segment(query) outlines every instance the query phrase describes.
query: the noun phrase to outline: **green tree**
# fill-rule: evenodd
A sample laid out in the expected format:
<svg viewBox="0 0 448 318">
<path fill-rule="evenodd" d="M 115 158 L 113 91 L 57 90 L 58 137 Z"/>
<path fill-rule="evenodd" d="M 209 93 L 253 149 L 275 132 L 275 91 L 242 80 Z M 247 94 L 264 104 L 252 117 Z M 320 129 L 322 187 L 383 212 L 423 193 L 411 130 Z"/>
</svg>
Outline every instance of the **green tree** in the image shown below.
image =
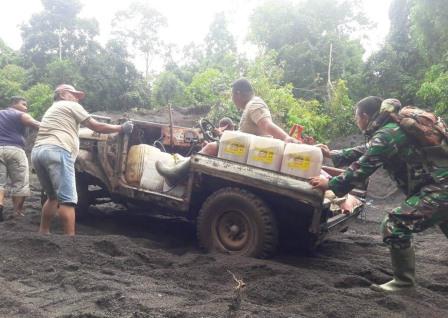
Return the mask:
<svg viewBox="0 0 448 318">
<path fill-rule="evenodd" d="M 327 115 L 320 112 L 322 106 L 320 102 L 314 99 L 312 100 L 296 99 L 294 103 L 291 106 L 288 111 L 288 126 L 292 126 L 294 124 L 299 124 L 304 127 L 304 134 L 308 135 L 313 137 L 320 142 L 327 142 L 330 136 L 327 130 L 329 123 L 331 123 L 331 118 Z"/>
<path fill-rule="evenodd" d="M 52 105 L 53 99 L 53 88 L 46 84 L 40 83 L 29 88 L 24 94 L 28 102 L 28 106 L 30 114 L 36 119 L 40 119 L 47 109 Z"/>
<path fill-rule="evenodd" d="M 0 39 L 0 68 L 2 68 L 8 64 L 18 64 L 19 57 L 18 56 L 13 50 L 6 45 L 2 39 Z"/>
<path fill-rule="evenodd" d="M 401 99 L 404 104 L 414 104 L 416 101 L 416 92 L 420 85 L 427 67 L 412 37 L 411 28 L 412 22 L 410 13 L 412 9 L 413 2 L 409 0 L 393 0 L 390 7 L 389 16 L 391 23 L 389 34 L 386 39 L 386 43 L 382 49 L 371 56 L 365 65 L 363 72 L 363 80 L 365 84 L 365 89 L 366 95 L 376 95 L 386 97 L 395 97 Z"/>
<path fill-rule="evenodd" d="M 335 85 L 332 91 L 332 96 L 331 101 L 324 105 L 325 109 L 322 113 L 328 116 L 331 120 L 326 128 L 326 137 L 328 138 L 334 136 L 345 136 L 353 133 L 357 131 L 354 120 L 354 104 L 349 96 L 349 92 L 345 81 L 341 80 L 338 80 Z"/>
<path fill-rule="evenodd" d="M 9 105 L 10 99 L 12 96 L 19 95 L 23 95 L 23 91 L 20 83 L 0 78 L 0 105 L 1 107 L 5 107 Z"/>
<path fill-rule="evenodd" d="M 82 6 L 80 0 L 41 0 L 44 8 L 42 12 L 33 15 L 28 23 L 22 25 L 22 38 L 23 42 L 21 50 L 28 67 L 35 65 L 38 69 L 43 70 L 47 64 L 56 59 L 60 60 L 65 59 L 74 60 L 83 55 L 88 48 L 89 44 L 99 32 L 98 22 L 93 19 L 82 19 L 77 16 L 81 12 Z"/>
<path fill-rule="evenodd" d="M 150 67 L 152 58 L 161 52 L 162 41 L 159 35 L 160 29 L 167 25 L 167 20 L 161 13 L 145 4 L 144 2 L 132 2 L 128 9 L 117 12 L 112 24 L 113 25 L 114 33 L 125 42 L 140 51 L 143 55 L 145 63 L 145 79 L 148 80 Z"/>
<path fill-rule="evenodd" d="M 83 82 L 82 76 L 80 75 L 79 66 L 69 60 L 57 60 L 50 63 L 46 66 L 46 74 L 44 78 L 47 83 L 54 87 L 60 84 L 65 83 L 69 83 L 74 85 L 78 85 L 78 84 Z"/>
<path fill-rule="evenodd" d="M 164 72 L 158 76 L 153 85 L 152 94 L 153 101 L 153 105 L 158 106 L 165 106 L 169 104 L 172 104 L 180 106 L 186 106 L 187 100 L 185 97 L 185 86 L 183 82 L 173 73 L 169 72 Z"/>
<path fill-rule="evenodd" d="M 230 85 L 231 80 L 225 76 L 222 72 L 216 69 L 211 68 L 195 75 L 191 83 L 186 89 L 186 94 L 192 101 L 194 105 L 218 105 L 228 96 L 227 92 Z"/>
<path fill-rule="evenodd" d="M 426 106 L 433 107 L 438 113 L 446 118 L 448 117 L 448 69 L 446 66 L 439 64 L 432 66 L 426 74 L 425 79 L 423 83 L 417 93 L 418 96 L 422 99 Z"/>
<path fill-rule="evenodd" d="M 360 12 L 356 1 L 333 1 L 329 0 L 317 1 L 309 0 L 299 4 L 295 4 L 289 1 L 270 1 L 257 8 L 251 18 L 250 23 L 250 39 L 265 51 L 274 50 L 278 52 L 277 62 L 284 65 L 285 72 L 283 78 L 283 83 L 292 83 L 294 87 L 294 95 L 298 97 L 317 98 L 323 101 L 327 96 L 327 83 L 341 78 L 347 80 L 349 85 L 356 84 L 359 79 L 356 75 L 361 71 L 363 50 L 359 40 L 354 38 L 353 30 L 357 29 L 359 34 L 369 23 Z M 330 79 L 328 79 L 328 72 L 330 47 L 332 47 L 332 64 L 330 72 Z"/>
<path fill-rule="evenodd" d="M 448 17 L 447 2 L 444 0 L 409 0 L 413 5 L 410 14 L 412 25 L 412 38 L 417 45 L 421 53 L 425 58 L 429 65 L 433 65 L 438 63 L 447 58 L 448 50 Z"/>
<path fill-rule="evenodd" d="M 5 66 L 0 70 L 0 78 L 10 81 L 19 83 L 22 87 L 26 82 L 27 78 L 27 73 L 25 69 L 20 66 L 13 64 L 9 64 Z"/>
<path fill-rule="evenodd" d="M 205 40 L 206 53 L 208 57 L 223 57 L 230 53 L 236 53 L 236 48 L 235 41 L 233 35 L 229 31 L 227 22 L 224 13 L 216 14 L 212 23 L 209 28 L 209 32 L 206 37 Z"/>
<path fill-rule="evenodd" d="M 15 95 L 23 95 L 23 89 L 26 79 L 26 71 L 22 67 L 12 64 L 8 64 L 0 70 L 0 105 L 5 106 L 9 105 L 10 98 Z"/>
<path fill-rule="evenodd" d="M 114 40 L 107 43 L 105 50 L 98 46 L 94 49 L 88 51 L 88 54 L 84 56 L 84 63 L 81 64 L 79 70 L 83 80 L 80 87 L 86 90 L 87 93 L 85 103 L 90 110 L 117 110 L 128 109 L 134 107 L 149 107 L 149 89 L 146 84 L 142 84 L 142 77 L 131 63 L 127 61 L 128 55 L 126 48 L 120 41 Z"/>
<path fill-rule="evenodd" d="M 216 68 L 232 77 L 236 77 L 240 70 L 240 63 L 236 48 L 235 39 L 228 29 L 228 23 L 224 14 L 225 13 L 217 13 L 215 16 L 210 26 L 204 42 L 205 46 L 205 55 L 203 61 L 204 68 Z"/>
</svg>

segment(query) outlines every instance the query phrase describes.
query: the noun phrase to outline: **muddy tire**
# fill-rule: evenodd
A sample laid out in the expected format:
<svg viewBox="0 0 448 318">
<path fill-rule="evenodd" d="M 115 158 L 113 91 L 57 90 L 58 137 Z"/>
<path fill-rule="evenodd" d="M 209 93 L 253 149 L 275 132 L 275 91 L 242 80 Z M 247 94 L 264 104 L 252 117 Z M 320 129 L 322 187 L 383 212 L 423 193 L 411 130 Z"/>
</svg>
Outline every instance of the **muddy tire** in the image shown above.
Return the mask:
<svg viewBox="0 0 448 318">
<path fill-rule="evenodd" d="M 268 257 L 274 253 L 277 247 L 278 241 L 278 231 L 276 221 L 270 208 L 257 196 L 245 190 L 239 188 L 227 187 L 219 190 L 209 196 L 200 209 L 197 221 L 197 234 L 200 245 L 208 251 L 216 251 L 230 254 L 254 257 L 264 258 Z"/>
</svg>

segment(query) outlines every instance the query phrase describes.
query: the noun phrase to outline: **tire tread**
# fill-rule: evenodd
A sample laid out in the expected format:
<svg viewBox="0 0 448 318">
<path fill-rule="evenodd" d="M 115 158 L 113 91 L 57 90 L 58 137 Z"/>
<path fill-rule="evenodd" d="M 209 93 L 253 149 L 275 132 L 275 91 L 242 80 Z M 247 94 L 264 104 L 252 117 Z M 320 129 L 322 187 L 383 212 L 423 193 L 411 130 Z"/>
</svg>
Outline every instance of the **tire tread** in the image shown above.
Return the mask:
<svg viewBox="0 0 448 318">
<path fill-rule="evenodd" d="M 217 201 L 221 196 L 231 195 L 238 196 L 247 201 L 255 207 L 263 225 L 263 232 L 264 241 L 261 250 L 255 255 L 248 255 L 251 256 L 255 256 L 259 258 L 268 258 L 275 252 L 278 244 L 278 228 L 274 217 L 271 210 L 261 198 L 247 190 L 236 187 L 226 187 L 215 192 L 206 199 L 201 208 L 198 214 L 197 221 L 197 237 L 201 247 L 207 249 L 205 241 L 206 240 L 204 231 L 209 213 L 213 213 L 210 209 L 216 199 Z"/>
</svg>

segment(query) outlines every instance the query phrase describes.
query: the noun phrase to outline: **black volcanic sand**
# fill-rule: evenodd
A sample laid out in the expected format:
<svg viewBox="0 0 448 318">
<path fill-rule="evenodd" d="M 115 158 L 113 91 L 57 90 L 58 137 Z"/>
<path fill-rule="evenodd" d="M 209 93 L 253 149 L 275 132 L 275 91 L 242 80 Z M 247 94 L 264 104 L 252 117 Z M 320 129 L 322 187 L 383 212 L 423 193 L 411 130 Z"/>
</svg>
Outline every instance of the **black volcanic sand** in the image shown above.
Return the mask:
<svg viewBox="0 0 448 318">
<path fill-rule="evenodd" d="M 399 198 L 393 197 L 385 201 L 368 201 L 367 218 L 358 220 L 347 232 L 331 238 L 322 245 L 314 255 L 301 255 L 293 251 L 283 252 L 268 260 L 203 253 L 197 246 L 194 226 L 178 219 L 163 219 L 144 215 L 112 204 L 92 207 L 88 218 L 78 222 L 76 238 L 62 236 L 59 221 L 55 220 L 52 235 L 44 236 L 37 233 L 40 215 L 39 195 L 36 188 L 26 204 L 26 216 L 20 219 L 10 219 L 0 224 L 0 317 L 335 317 L 448 317 L 448 241 L 436 228 L 416 237 L 418 287 L 415 291 L 392 295 L 377 293 L 367 288 L 372 283 L 383 283 L 392 277 L 388 251 L 381 241 L 378 228 L 382 214 L 397 204 Z M 245 282 L 240 305 L 236 301 L 235 282 L 231 273 Z M 11 207 L 7 205 L 5 215 L 11 216 Z"/>
<path fill-rule="evenodd" d="M 76 238 L 62 236 L 59 220 L 54 221 L 52 235 L 45 236 L 37 234 L 40 218 L 39 184 L 34 180 L 33 195 L 26 201 L 26 216 L 19 219 L 10 219 L 0 224 L 0 317 L 132 317 L 136 318 L 149 317 L 193 318 L 208 317 L 326 317 L 338 318 L 361 317 L 448 317 L 448 241 L 438 229 L 431 229 L 415 237 L 418 286 L 415 291 L 391 295 L 373 292 L 367 287 L 372 283 L 383 283 L 391 278 L 391 268 L 388 250 L 381 242 L 379 223 L 385 212 L 398 205 L 402 197 L 396 193 L 388 197 L 394 184 L 380 173 L 371 182 L 369 190 L 376 197 L 387 197 L 382 200 L 368 198 L 366 212 L 348 231 L 330 238 L 320 246 L 314 255 L 305 255 L 292 251 L 281 251 L 272 259 L 264 260 L 216 254 L 206 254 L 198 248 L 193 225 L 179 219 L 159 218 L 111 204 L 92 207 L 88 217 L 78 221 Z M 352 136 L 333 145 L 333 149 L 362 143 L 360 136 Z M 239 299 L 235 288 L 236 284 L 231 273 L 246 284 Z M 13 212 L 8 204 L 4 210 L 7 217 Z"/>
</svg>

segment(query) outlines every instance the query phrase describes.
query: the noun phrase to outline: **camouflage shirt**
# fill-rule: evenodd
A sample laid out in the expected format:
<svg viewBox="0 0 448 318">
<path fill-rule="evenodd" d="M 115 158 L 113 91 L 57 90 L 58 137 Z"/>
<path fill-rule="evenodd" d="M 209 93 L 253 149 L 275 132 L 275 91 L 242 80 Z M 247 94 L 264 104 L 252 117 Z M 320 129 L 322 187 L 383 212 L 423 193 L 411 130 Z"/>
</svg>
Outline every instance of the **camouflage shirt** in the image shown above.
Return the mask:
<svg viewBox="0 0 448 318">
<path fill-rule="evenodd" d="M 336 195 L 341 196 L 346 194 L 356 187 L 360 187 L 366 183 L 368 177 L 380 167 L 383 167 L 396 182 L 399 188 L 408 196 L 413 194 L 420 190 L 423 186 L 433 183 L 442 183 L 448 181 L 448 168 L 444 168 L 438 167 L 434 164 L 430 164 L 424 152 L 418 147 L 413 144 L 410 139 L 400 127 L 397 123 L 389 122 L 375 132 L 370 139 L 365 145 L 331 152 L 331 157 L 336 167 L 350 165 L 347 170 L 340 175 L 329 180 L 329 187 Z"/>
</svg>

